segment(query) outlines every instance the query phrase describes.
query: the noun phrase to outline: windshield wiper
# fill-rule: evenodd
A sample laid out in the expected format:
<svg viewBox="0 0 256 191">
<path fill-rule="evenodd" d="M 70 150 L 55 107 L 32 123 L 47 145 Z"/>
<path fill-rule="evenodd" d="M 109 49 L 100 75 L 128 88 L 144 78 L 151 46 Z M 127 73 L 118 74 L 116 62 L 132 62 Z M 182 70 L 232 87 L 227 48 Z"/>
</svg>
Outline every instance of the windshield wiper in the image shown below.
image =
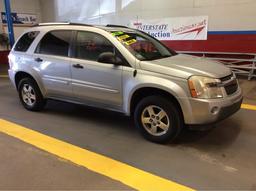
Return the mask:
<svg viewBox="0 0 256 191">
<path fill-rule="evenodd" d="M 173 56 L 171 55 L 163 55 L 159 56 L 150 58 L 146 58 L 142 60 L 144 61 L 149 61 L 161 59 Z"/>
<path fill-rule="evenodd" d="M 167 58 L 173 56 L 171 55 L 165 55 L 161 56 L 161 58 Z"/>
</svg>

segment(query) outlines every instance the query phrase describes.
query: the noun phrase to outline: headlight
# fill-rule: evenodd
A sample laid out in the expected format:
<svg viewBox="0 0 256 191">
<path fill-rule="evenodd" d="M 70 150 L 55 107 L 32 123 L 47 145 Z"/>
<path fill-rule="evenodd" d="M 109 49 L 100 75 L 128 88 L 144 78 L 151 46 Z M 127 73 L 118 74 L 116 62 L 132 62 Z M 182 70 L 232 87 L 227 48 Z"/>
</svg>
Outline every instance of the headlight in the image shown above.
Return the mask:
<svg viewBox="0 0 256 191">
<path fill-rule="evenodd" d="M 191 94 L 192 97 L 195 98 L 211 99 L 218 98 L 222 98 L 223 96 L 223 88 L 220 87 L 221 82 L 219 79 L 209 78 L 210 77 L 196 76 L 192 76 L 188 81 Z"/>
</svg>

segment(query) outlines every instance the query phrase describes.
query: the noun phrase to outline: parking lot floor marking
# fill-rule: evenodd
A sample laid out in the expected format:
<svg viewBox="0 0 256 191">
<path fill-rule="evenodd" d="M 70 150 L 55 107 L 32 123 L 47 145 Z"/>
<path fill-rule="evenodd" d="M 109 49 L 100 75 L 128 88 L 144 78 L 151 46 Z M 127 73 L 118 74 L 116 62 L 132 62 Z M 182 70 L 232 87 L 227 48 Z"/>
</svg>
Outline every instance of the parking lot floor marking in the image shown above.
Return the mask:
<svg viewBox="0 0 256 191">
<path fill-rule="evenodd" d="M 256 105 L 244 104 L 242 104 L 241 107 L 243 109 L 251 110 L 255 110 L 256 112 Z"/>
<path fill-rule="evenodd" d="M 0 132 L 16 138 L 57 156 L 72 162 L 75 164 L 82 166 L 92 171 L 108 177 L 120 182 L 133 188 L 137 190 L 153 190 L 151 191 L 169 190 L 192 191 L 193 189 L 182 185 L 175 182 L 158 176 L 113 159 L 90 151 L 68 143 L 62 141 L 48 136 L 24 127 L 20 125 L 1 119 L 0 120 Z"/>
<path fill-rule="evenodd" d="M 8 78 L 8 75 L 0 75 L 0 78 Z"/>
</svg>

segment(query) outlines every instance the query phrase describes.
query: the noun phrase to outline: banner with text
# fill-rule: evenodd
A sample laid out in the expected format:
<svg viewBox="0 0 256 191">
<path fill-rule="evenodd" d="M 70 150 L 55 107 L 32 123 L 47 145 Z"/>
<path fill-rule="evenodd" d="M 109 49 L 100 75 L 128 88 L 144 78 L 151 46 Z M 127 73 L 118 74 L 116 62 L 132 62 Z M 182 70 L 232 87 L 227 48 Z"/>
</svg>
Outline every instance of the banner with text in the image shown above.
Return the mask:
<svg viewBox="0 0 256 191">
<path fill-rule="evenodd" d="M 37 23 L 37 16 L 33 14 L 25 14 L 15 13 L 11 13 L 12 21 L 13 19 L 13 24 L 22 25 L 33 25 Z M 6 24 L 7 22 L 6 14 L 5 12 L 1 12 L 1 19 L 3 24 Z"/>
<path fill-rule="evenodd" d="M 131 21 L 130 26 L 139 30 L 143 31 L 160 40 L 207 40 L 208 22 L 208 16 L 197 16 L 193 17 L 187 17 L 165 18 L 159 19 L 145 20 L 143 19 L 135 21 L 135 20 Z"/>
</svg>

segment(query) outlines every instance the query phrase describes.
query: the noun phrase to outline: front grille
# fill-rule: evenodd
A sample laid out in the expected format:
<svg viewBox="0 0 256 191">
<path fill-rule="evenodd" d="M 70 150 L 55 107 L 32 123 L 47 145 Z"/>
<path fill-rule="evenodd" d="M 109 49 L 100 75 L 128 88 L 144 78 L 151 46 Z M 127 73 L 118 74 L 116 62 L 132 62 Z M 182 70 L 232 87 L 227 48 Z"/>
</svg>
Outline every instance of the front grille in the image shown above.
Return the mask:
<svg viewBox="0 0 256 191">
<path fill-rule="evenodd" d="M 230 80 L 233 76 L 232 74 L 227 76 L 219 79 L 222 81 L 223 82 Z"/>
<path fill-rule="evenodd" d="M 226 91 L 227 95 L 230 95 L 236 92 L 238 88 L 238 85 L 235 79 L 234 82 L 234 83 L 224 86 L 224 87 Z"/>
<path fill-rule="evenodd" d="M 229 75 L 229 76 L 224 77 L 220 79 L 224 85 L 225 90 L 227 94 L 227 95 L 231 95 L 235 93 L 236 92 L 238 88 L 238 84 L 236 79 L 234 77 L 232 80 L 233 75 Z"/>
</svg>

